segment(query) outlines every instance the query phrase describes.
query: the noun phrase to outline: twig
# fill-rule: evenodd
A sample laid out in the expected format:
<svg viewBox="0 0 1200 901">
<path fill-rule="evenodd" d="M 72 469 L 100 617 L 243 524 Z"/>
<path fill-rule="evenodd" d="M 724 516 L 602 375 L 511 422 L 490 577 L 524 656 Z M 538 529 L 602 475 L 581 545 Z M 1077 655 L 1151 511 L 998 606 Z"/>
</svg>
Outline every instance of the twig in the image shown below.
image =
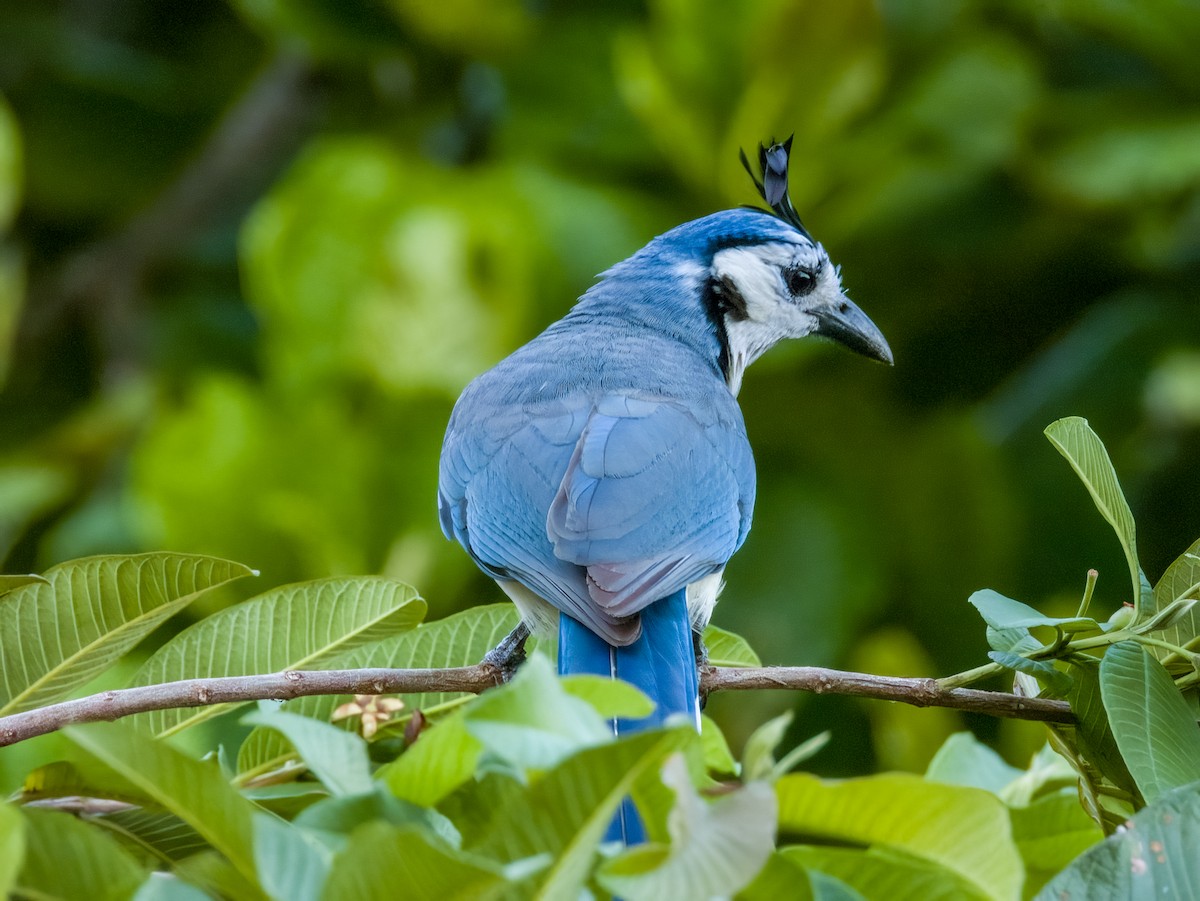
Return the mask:
<svg viewBox="0 0 1200 901">
<path fill-rule="evenodd" d="M 889 677 L 809 667 L 719 668 L 707 667 L 701 676 L 701 691 L 717 691 L 759 689 L 780 689 L 844 695 L 903 702 L 918 707 L 940 707 L 964 710 L 997 717 L 1072 724 L 1075 720 L 1069 705 L 1064 701 L 1025 697 L 1007 693 L 959 688 L 942 688 L 936 679 Z"/>
<path fill-rule="evenodd" d="M 112 720 L 147 711 L 269 699 L 283 700 L 312 695 L 387 694 L 426 692 L 480 692 L 503 682 L 502 670 L 487 662 L 473 666 L 441 669 L 370 669 L 335 671 L 290 671 L 269 675 L 195 679 L 105 692 L 0 718 L 0 746 L 6 746 L 77 723 Z M 736 690 L 776 689 L 838 694 L 904 702 L 919 707 L 933 706 L 960 709 L 1000 717 L 1071 724 L 1075 719 L 1065 702 L 986 691 L 940 688 L 935 679 L 885 677 L 813 667 L 703 668 L 701 675 L 701 690 L 705 693 Z"/>
</svg>

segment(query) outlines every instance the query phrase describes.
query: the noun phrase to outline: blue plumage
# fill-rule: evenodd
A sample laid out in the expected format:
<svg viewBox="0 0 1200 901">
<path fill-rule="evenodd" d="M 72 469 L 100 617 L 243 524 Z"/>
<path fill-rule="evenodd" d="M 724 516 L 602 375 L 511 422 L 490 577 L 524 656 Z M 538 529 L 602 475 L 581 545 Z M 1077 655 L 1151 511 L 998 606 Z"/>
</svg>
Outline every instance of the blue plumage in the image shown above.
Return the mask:
<svg viewBox="0 0 1200 901">
<path fill-rule="evenodd" d="M 659 705 L 648 721 L 614 724 L 617 730 L 661 724 L 670 714 L 684 714 L 698 723 L 697 675 L 692 636 L 707 623 L 725 564 L 747 537 L 755 498 L 755 464 L 736 397 L 744 368 L 779 339 L 821 333 L 889 363 L 891 354 L 879 330 L 842 294 L 836 270 L 791 212 L 794 222 L 754 209 L 737 209 L 691 221 L 657 238 L 603 275 L 564 318 L 467 386 L 452 413 L 442 452 L 438 501 L 442 527 L 507 591 L 535 630 L 559 629 L 559 672 L 591 672 L 627 679 Z M 623 816 L 626 840 L 636 840 L 631 809 Z"/>
</svg>

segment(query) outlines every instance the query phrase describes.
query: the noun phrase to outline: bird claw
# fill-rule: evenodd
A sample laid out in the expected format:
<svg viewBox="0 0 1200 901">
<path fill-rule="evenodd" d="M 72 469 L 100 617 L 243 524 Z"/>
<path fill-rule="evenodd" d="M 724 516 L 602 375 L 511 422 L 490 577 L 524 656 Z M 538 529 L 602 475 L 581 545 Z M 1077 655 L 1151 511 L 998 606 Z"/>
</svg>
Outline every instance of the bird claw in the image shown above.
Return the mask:
<svg viewBox="0 0 1200 901">
<path fill-rule="evenodd" d="M 708 651 L 703 639 L 702 633 L 698 631 L 692 631 L 693 646 L 697 668 L 701 669 L 707 666 L 709 661 Z"/>
<path fill-rule="evenodd" d="M 502 682 L 510 681 L 520 665 L 526 659 L 525 644 L 530 635 L 529 627 L 521 621 L 499 644 L 484 656 L 482 663 L 494 667 L 497 671 Z"/>
</svg>

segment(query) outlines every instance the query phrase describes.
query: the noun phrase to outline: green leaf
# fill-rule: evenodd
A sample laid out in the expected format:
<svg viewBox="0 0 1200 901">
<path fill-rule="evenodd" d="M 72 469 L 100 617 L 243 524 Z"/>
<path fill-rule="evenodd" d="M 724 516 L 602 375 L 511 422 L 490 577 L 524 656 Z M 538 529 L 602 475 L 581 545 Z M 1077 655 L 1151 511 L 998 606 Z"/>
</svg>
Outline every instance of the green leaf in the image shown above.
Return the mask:
<svg viewBox="0 0 1200 901">
<path fill-rule="evenodd" d="M 741 767 L 734 757 L 725 737 L 718 725 L 707 715 L 701 714 L 701 740 L 704 763 L 707 772 L 716 774 L 736 776 L 740 774 Z"/>
<path fill-rule="evenodd" d="M 1067 697 L 1076 718 L 1074 734 L 1079 747 L 1087 761 L 1097 768 L 1103 776 L 1115 785 L 1136 796 L 1138 789 L 1116 742 L 1102 698 L 1098 662 L 1078 657 L 1071 660 L 1072 687 Z"/>
<path fill-rule="evenodd" d="M 634 901 L 656 901 L 663 898 L 706 898 L 730 895 L 747 885 L 765 864 L 773 849 L 775 830 L 775 797 L 771 786 L 761 782 L 751 783 L 710 803 L 705 803 L 692 785 L 683 756 L 676 753 L 667 760 L 662 769 L 662 782 L 675 793 L 675 803 L 668 819 L 671 842 L 667 847 L 657 845 L 637 847 L 606 863 L 596 875 L 601 885 L 618 896 Z"/>
<path fill-rule="evenodd" d="M 960 732 L 952 735 L 946 740 L 931 761 L 925 774 L 927 780 L 943 784 L 967 786 L 983 789 L 997 795 L 1007 786 L 1021 775 L 1021 771 L 1007 764 L 1000 755 L 977 739 L 969 732 Z"/>
<path fill-rule="evenodd" d="M 131 901 L 211 901 L 210 896 L 198 888 L 183 881 L 173 874 L 162 872 L 152 872 L 132 897 Z"/>
<path fill-rule="evenodd" d="M 1161 608 L 1183 598 L 1200 597 L 1200 538 L 1168 566 L 1159 582 L 1154 586 L 1155 604 Z"/>
<path fill-rule="evenodd" d="M 990 589 L 983 589 L 972 594 L 968 600 L 979 612 L 989 627 L 1001 631 L 1027 629 L 1040 626 L 1053 627 L 1069 633 L 1099 631 L 1101 626 L 1091 617 L 1050 617 L 1021 602 L 1008 598 Z"/>
<path fill-rule="evenodd" d="M 418 901 L 441 901 L 494 898 L 506 887 L 505 870 L 489 860 L 457 850 L 414 827 L 397 827 L 383 823 L 370 823 L 355 832 L 348 846 L 335 858 L 321 897 L 329 900 L 386 901 L 402 898 Z"/>
<path fill-rule="evenodd" d="M 1025 807 L 1035 803 L 1037 799 L 1054 793 L 1063 788 L 1077 789 L 1079 776 L 1074 766 L 1047 743 L 1034 755 L 1028 768 L 1000 791 L 1000 797 L 1010 808 Z"/>
<path fill-rule="evenodd" d="M 1085 485 L 1097 508 L 1116 533 L 1129 566 L 1132 588 L 1130 601 L 1139 606 L 1137 613 L 1138 619 L 1155 611 L 1141 608 L 1142 600 L 1140 569 L 1137 556 L 1135 523 L 1119 484 L 1115 470 L 1103 444 L 1084 418 L 1068 416 L 1053 423 L 1045 429 L 1045 435 L 1067 460 Z"/>
<path fill-rule="evenodd" d="M 57 702 L 98 675 L 165 620 L 206 591 L 253 573 L 249 568 L 237 563 L 205 556 L 158 553 L 141 555 L 93 557 L 67 562 L 47 570 L 43 580 L 17 588 L 0 599 L 0 642 L 5 664 L 0 669 L 0 715 L 6 715 Z"/>
<path fill-rule="evenodd" d="M 295 825 L 319 834 L 327 840 L 337 836 L 344 837 L 366 822 L 380 820 L 396 826 L 416 825 L 457 847 L 462 845 L 461 834 L 451 821 L 437 810 L 417 806 L 392 796 L 377 782 L 376 790 L 368 794 L 324 798 L 305 808 L 292 821 Z M 333 846 L 340 848 L 345 842 L 332 841 Z"/>
<path fill-rule="evenodd" d="M 1055 697 L 1061 697 L 1070 690 L 1071 681 L 1069 676 L 1055 667 L 1051 661 L 1029 659 L 1018 654 L 993 650 L 988 653 L 988 657 L 1008 669 L 1034 677 Z"/>
<path fill-rule="evenodd" d="M 736 901 L 777 901 L 785 898 L 789 901 L 865 901 L 861 894 L 843 882 L 827 874 L 808 869 L 790 854 L 793 849 L 772 853 L 767 863 L 752 883 L 736 895 Z"/>
<path fill-rule="evenodd" d="M 762 665 L 759 657 L 743 637 L 710 624 L 703 633 L 703 640 L 708 652 L 708 664 L 712 666 L 733 667 L 758 667 Z"/>
<path fill-rule="evenodd" d="M 602 676 L 580 674 L 561 677 L 560 683 L 563 690 L 571 696 L 587 703 L 605 720 L 616 718 L 642 718 L 653 712 L 654 704 L 643 692 L 627 682 Z"/>
<path fill-rule="evenodd" d="M 546 852 L 553 857 L 553 864 L 538 875 L 524 895 L 547 899 L 576 899 L 588 873 L 595 851 L 623 797 L 646 772 L 659 767 L 668 754 L 698 740 L 693 729 L 683 726 L 671 729 L 647 731 L 577 753 L 543 775 L 525 792 L 509 797 L 509 803 L 495 812 L 487 834 L 478 851 L 500 859 L 517 862 Z"/>
<path fill-rule="evenodd" d="M 21 870 L 25 856 L 26 845 L 25 822 L 17 808 L 7 802 L 0 802 L 0 896 L 8 898 Z"/>
<path fill-rule="evenodd" d="M 325 579 L 281 587 L 216 613 L 188 628 L 157 651 L 135 675 L 132 685 L 146 685 L 196 678 L 274 673 L 294 669 L 336 669 L 356 647 L 412 628 L 425 616 L 426 604 L 409 585 L 379 577 Z M 172 735 L 227 710 L 233 705 L 223 704 L 189 709 L 170 709 L 138 715 L 134 722 L 160 736 Z"/>
<path fill-rule="evenodd" d="M 511 602 L 471 609 L 442 620 L 422 624 L 404 634 L 359 648 L 341 661 L 344 668 L 434 668 L 475 664 L 517 625 L 519 617 Z M 243 743 L 238 753 L 238 772 L 243 775 L 267 772 L 282 765 L 295 756 L 295 751 L 281 735 L 273 730 L 255 728 Z M 464 704 L 476 696 L 463 692 L 400 694 L 407 710 L 435 713 Z M 344 697 L 314 696 L 287 701 L 281 709 L 327 722 Z"/>
<path fill-rule="evenodd" d="M 0 574 L 0 596 L 4 595 L 20 587 L 33 583 L 49 584 L 49 580 L 37 574 Z"/>
<path fill-rule="evenodd" d="M 827 875 L 867 899 L 885 899 L 889 901 L 979 901 L 1017 898 L 1018 894 L 989 893 L 954 870 L 925 858 L 894 847 L 871 847 L 864 850 L 850 850 L 834 847 L 793 846 L 785 848 L 780 852 L 785 858 L 809 870 L 811 880 L 816 884 L 819 875 Z"/>
<path fill-rule="evenodd" d="M 174 872 L 183 880 L 204 890 L 212 898 L 246 901 L 269 901 L 257 883 L 247 877 L 225 857 L 214 851 L 207 851 L 189 857 L 175 864 Z"/>
<path fill-rule="evenodd" d="M 792 774 L 777 781 L 780 832 L 837 843 L 852 843 L 900 851 L 952 871 L 984 896 L 1007 899 L 1018 895 L 1024 870 L 1012 839 L 1007 809 L 993 794 L 973 788 L 936 784 L 908 774 L 892 774 L 828 783 L 808 775 Z M 813 865 L 858 887 L 857 883 L 837 871 Z"/>
<path fill-rule="evenodd" d="M 1043 645 L 1032 636 L 1027 628 L 996 629 L 990 626 L 986 626 L 986 639 L 989 646 L 993 650 L 1017 653 L 1023 653 L 1039 649 Z"/>
<path fill-rule="evenodd" d="M 1200 541 L 1199 539 L 1169 566 L 1154 588 L 1155 603 L 1159 609 L 1164 609 L 1179 600 L 1200 597 Z M 1170 644 L 1183 647 L 1194 641 L 1200 634 L 1200 607 L 1193 606 L 1179 619 L 1169 625 L 1158 637 Z M 1156 648 L 1153 652 L 1163 658 L 1168 653 Z"/>
<path fill-rule="evenodd" d="M 775 768 L 776 762 L 775 754 L 794 718 L 793 711 L 788 711 L 758 726 L 747 739 L 744 746 L 741 765 L 744 777 L 748 782 L 768 778 Z"/>
<path fill-rule="evenodd" d="M 64 731 L 68 738 L 91 757 L 160 806 L 186 822 L 227 858 L 240 873 L 252 882 L 255 878 L 252 849 L 251 805 L 228 784 L 216 766 L 197 761 L 165 743 L 155 741 L 124 725 L 108 723 L 94 723 L 81 726 L 69 726 Z"/>
<path fill-rule="evenodd" d="M 92 818 L 91 822 L 98 827 L 107 830 L 125 845 L 153 864 L 167 864 L 184 859 L 209 847 L 206 841 L 188 824 L 173 814 L 136 807 Z"/>
<path fill-rule="evenodd" d="M 1161 664 L 1133 641 L 1124 641 L 1109 647 L 1100 665 L 1100 685 L 1103 702 L 1117 744 L 1132 776 L 1146 801 L 1152 803 L 1166 791 L 1200 780 L 1200 731 L 1195 716 Z"/>
<path fill-rule="evenodd" d="M 488 751 L 515 766 L 528 769 L 547 769 L 583 748 L 610 742 L 613 737 L 612 727 L 590 705 L 566 692 L 547 658 L 539 654 L 530 657 L 509 683 L 487 692 L 466 708 L 465 727 Z"/>
<path fill-rule="evenodd" d="M 70 899 L 84 898 L 102 901 L 128 898 L 146 878 L 146 873 L 133 857 L 104 832 L 67 813 L 26 808 L 22 812 L 25 819 L 26 858 L 17 883 L 17 892 L 21 897 Z"/>
<path fill-rule="evenodd" d="M 334 795 L 354 795 L 374 791 L 366 742 L 355 734 L 304 716 L 261 708 L 242 718 L 242 723 L 275 729 L 287 737 L 313 775 Z"/>
<path fill-rule="evenodd" d="M 432 806 L 467 781 L 474 775 L 483 747 L 483 743 L 468 731 L 465 719 L 466 710 L 460 709 L 421 733 L 417 741 L 395 760 L 381 768 L 376 774 L 396 797 L 421 806 Z"/>
<path fill-rule="evenodd" d="M 1037 896 L 1037 901 L 1059 901 L 1064 898 L 1104 898 L 1152 901 L 1163 898 L 1200 898 L 1200 856 L 1195 852 L 1200 845 L 1200 786 L 1192 785 L 1170 791 L 1132 817 L 1121 831 L 1086 852 L 1045 886 Z"/>
<path fill-rule="evenodd" d="M 1027 870 L 1026 893 L 1029 893 L 1031 877 L 1044 881 L 1060 871 L 1083 852 L 1103 839 L 1103 832 L 1080 805 L 1078 787 L 1069 786 L 1037 799 L 1028 806 L 1011 808 L 1010 813 L 1014 839 Z"/>
<path fill-rule="evenodd" d="M 309 832 L 267 813 L 257 812 L 253 818 L 254 841 L 254 855 L 259 882 L 267 895 L 275 901 L 318 901 L 331 865 L 334 852 Z"/>
<path fill-rule="evenodd" d="M 794 748 L 777 761 L 775 755 L 793 719 L 793 713 L 789 711 L 768 721 L 759 727 L 749 736 L 743 749 L 742 771 L 745 781 L 774 781 L 819 752 L 828 742 L 830 735 L 828 731 L 809 738 Z"/>
</svg>

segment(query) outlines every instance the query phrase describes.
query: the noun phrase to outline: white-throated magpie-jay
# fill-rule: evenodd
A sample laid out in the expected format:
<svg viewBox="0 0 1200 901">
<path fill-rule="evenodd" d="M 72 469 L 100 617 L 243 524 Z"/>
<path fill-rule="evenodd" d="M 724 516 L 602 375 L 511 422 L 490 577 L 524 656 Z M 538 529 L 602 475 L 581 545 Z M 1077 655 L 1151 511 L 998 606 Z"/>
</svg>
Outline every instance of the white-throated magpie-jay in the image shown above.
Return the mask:
<svg viewBox="0 0 1200 901">
<path fill-rule="evenodd" d="M 629 727 L 656 725 L 678 712 L 699 720 L 695 639 L 711 617 L 726 563 L 748 535 L 755 496 L 755 464 L 736 397 L 745 368 L 779 340 L 820 334 L 889 364 L 892 351 L 876 325 L 842 292 L 838 270 L 804 228 L 786 193 L 789 142 L 759 149 L 763 180 L 754 182 L 774 213 L 746 208 L 715 213 L 670 230 L 603 274 L 564 318 L 468 385 L 455 406 L 443 444 L 438 501 L 441 525 L 506 592 L 534 632 L 559 633 L 559 672 L 607 674 L 634 683 L 656 703 L 654 715 Z M 629 822 L 622 837 L 638 841 L 636 824 Z"/>
</svg>

